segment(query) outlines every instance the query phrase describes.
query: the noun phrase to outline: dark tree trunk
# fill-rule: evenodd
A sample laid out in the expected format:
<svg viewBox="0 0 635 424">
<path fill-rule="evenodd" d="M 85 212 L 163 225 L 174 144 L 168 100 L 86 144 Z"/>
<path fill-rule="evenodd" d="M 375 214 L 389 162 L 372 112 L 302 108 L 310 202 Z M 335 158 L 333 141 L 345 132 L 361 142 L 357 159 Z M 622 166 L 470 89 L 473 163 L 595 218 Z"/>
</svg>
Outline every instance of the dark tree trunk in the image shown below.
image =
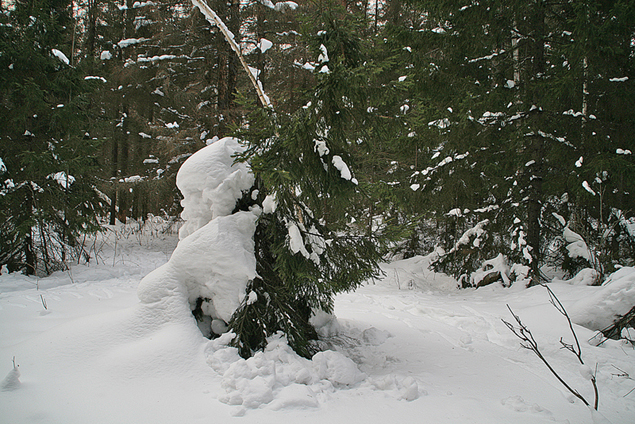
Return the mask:
<svg viewBox="0 0 635 424">
<path fill-rule="evenodd" d="M 544 145 L 545 141 L 538 132 L 540 123 L 543 118 L 542 113 L 536 109 L 532 118 L 530 118 L 534 135 L 529 137 L 528 153 L 534 164 L 528 167 L 529 174 L 527 222 L 527 242 L 531 250 L 532 261 L 531 266 L 531 285 L 540 284 L 541 240 L 541 225 L 540 218 L 542 206 L 543 192 Z M 545 57 L 545 40 L 546 34 L 544 1 L 540 0 L 535 3 L 531 24 L 533 35 L 529 51 L 531 59 L 526 83 L 531 86 L 531 91 L 527 95 L 528 100 L 535 104 L 540 104 L 544 94 L 540 87 L 540 79 L 546 70 Z"/>
<path fill-rule="evenodd" d="M 118 178 L 118 141 L 115 139 L 112 140 L 111 159 L 111 181 L 112 185 L 110 209 L 110 214 L 109 225 L 115 225 L 116 221 L 117 202 Z"/>
<path fill-rule="evenodd" d="M 96 30 L 97 10 L 96 0 L 88 0 L 88 11 L 87 34 L 87 54 L 89 58 L 94 58 L 95 50 Z"/>
<path fill-rule="evenodd" d="M 238 70 L 238 59 L 228 43 L 223 40 L 219 52 L 218 67 L 219 67 L 217 108 L 219 112 L 223 117 L 219 125 L 218 137 L 223 137 L 232 120 L 233 109 L 236 90 Z M 240 25 L 240 4 L 238 0 L 231 0 L 230 4 L 222 2 L 220 16 L 226 23 L 230 31 L 237 37 L 239 37 Z M 240 42 L 238 38 L 236 42 Z"/>
<path fill-rule="evenodd" d="M 24 258 L 26 265 L 26 269 L 25 271 L 26 275 L 34 275 L 35 273 L 37 263 L 37 259 L 34 248 L 32 234 L 33 228 L 29 226 L 28 232 L 25 236 L 23 243 Z M 33 193 L 29 192 L 26 199 L 25 204 L 25 209 L 31 213 L 34 208 L 34 204 Z"/>
</svg>

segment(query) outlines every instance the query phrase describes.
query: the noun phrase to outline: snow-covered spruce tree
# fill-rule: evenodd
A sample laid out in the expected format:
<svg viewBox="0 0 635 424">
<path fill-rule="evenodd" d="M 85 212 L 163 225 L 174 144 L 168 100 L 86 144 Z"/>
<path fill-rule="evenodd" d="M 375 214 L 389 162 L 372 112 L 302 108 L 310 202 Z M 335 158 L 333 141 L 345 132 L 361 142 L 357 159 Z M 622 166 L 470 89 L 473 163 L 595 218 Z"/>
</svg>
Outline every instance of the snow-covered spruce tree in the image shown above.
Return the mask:
<svg viewBox="0 0 635 424">
<path fill-rule="evenodd" d="M 632 265 L 635 254 L 635 233 L 629 229 L 635 221 L 635 205 L 632 193 L 632 182 L 635 177 L 635 160 L 631 134 L 635 131 L 635 46 L 632 41 L 635 33 L 635 3 L 626 1 L 614 1 L 599 4 L 595 2 L 578 2 L 572 7 L 570 22 L 573 41 L 565 46 L 569 63 L 561 71 L 563 81 L 573 88 L 584 87 L 577 94 L 581 108 L 564 111 L 563 123 L 579 132 L 580 143 L 563 184 L 562 191 L 567 195 L 559 197 L 556 212 L 566 220 L 564 228 L 579 234 L 587 247 L 585 251 L 558 257 L 571 267 L 570 271 L 575 272 L 579 266 L 592 267 L 602 275 L 615 271 L 615 265 Z M 572 245 L 563 233 L 565 247 Z M 563 231 L 562 225 L 557 225 L 557 231 Z"/>
<path fill-rule="evenodd" d="M 484 1 L 467 5 L 447 1 L 429 2 L 414 2 L 425 10 L 427 18 L 421 27 L 408 31 L 414 52 L 418 52 L 423 64 L 411 69 L 417 92 L 412 94 L 417 100 L 423 120 L 415 132 L 422 138 L 427 159 L 422 160 L 415 181 L 431 198 L 432 211 L 450 233 L 443 237 L 446 250 L 451 249 L 463 234 L 488 218 L 489 245 L 471 245 L 483 262 L 502 253 L 512 262 L 530 266 L 532 283 L 538 282 L 546 251 L 561 231 L 549 232 L 548 221 L 554 208 L 552 200 L 582 192 L 584 180 L 577 179 L 574 165 L 584 152 L 601 160 L 606 144 L 595 142 L 600 134 L 596 127 L 601 121 L 605 137 L 619 137 L 632 120 L 617 117 L 630 112 L 628 107 L 616 113 L 603 101 L 609 101 L 612 72 L 619 68 L 620 76 L 613 82 L 628 83 L 629 63 L 632 59 L 630 40 L 628 2 L 613 2 L 597 8 L 593 2 L 512 2 Z M 607 52 L 616 66 L 603 67 L 598 51 Z M 611 154 L 616 164 L 627 156 L 616 157 L 615 152 L 625 147 L 613 145 Z M 606 29 L 612 24 L 619 30 L 614 33 Z M 456 270 L 469 275 L 474 269 Z M 595 23 L 590 26 L 589 15 Z"/>
<path fill-rule="evenodd" d="M 81 235 L 98 229 L 97 217 L 100 207 L 100 201 L 93 187 L 93 173 L 96 163 L 96 145 L 85 134 L 88 125 L 90 80 L 86 82 L 81 63 L 76 63 L 71 51 L 72 38 L 71 1 L 60 0 L 47 2 L 19 2 L 1 14 L 0 38 L 0 120 L 3 124 L 0 128 L 0 154 L 3 164 L 0 168 L 0 264 L 7 264 L 10 270 L 21 270 L 28 274 L 47 273 L 65 267 L 68 260 L 79 260 L 83 254 Z"/>
<path fill-rule="evenodd" d="M 316 59 L 312 64 L 317 80 L 317 86 L 306 94 L 306 106 L 292 114 L 277 115 L 269 109 L 259 109 L 249 117 L 249 128 L 239 131 L 239 136 L 249 143 L 243 159 L 249 162 L 257 183 L 238 205 L 238 209 L 259 205 L 263 212 L 258 220 L 254 238 L 257 276 L 249 283 L 245 300 L 229 322 L 229 328 L 237 334 L 233 342 L 244 357 L 266 346 L 267 337 L 279 331 L 284 332 L 292 348 L 301 355 L 310 356 L 316 348 L 310 343 L 317 335 L 311 321 L 312 314 L 318 311 L 332 312 L 334 294 L 355 288 L 378 273 L 379 241 L 355 224 L 364 212 L 358 208 L 361 194 L 348 151 L 361 130 L 360 107 L 355 107 L 364 95 L 363 73 L 359 67 L 363 64 L 358 39 L 346 14 L 332 8 L 305 36 L 310 39 Z"/>
</svg>

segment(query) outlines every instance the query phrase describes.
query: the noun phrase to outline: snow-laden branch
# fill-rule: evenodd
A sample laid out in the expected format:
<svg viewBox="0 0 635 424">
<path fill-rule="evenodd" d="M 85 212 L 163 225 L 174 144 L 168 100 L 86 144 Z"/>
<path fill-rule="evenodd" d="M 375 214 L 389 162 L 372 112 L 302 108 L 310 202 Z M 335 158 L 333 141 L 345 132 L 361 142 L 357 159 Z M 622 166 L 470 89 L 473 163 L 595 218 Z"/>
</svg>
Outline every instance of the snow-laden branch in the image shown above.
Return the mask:
<svg viewBox="0 0 635 424">
<path fill-rule="evenodd" d="M 193 5 L 199 8 L 199 9 L 210 23 L 217 26 L 219 28 L 226 40 L 237 55 L 251 82 L 254 87 L 263 106 L 273 108 L 269 98 L 265 93 L 260 82 L 252 73 L 242 54 L 240 47 L 236 41 L 234 35 L 227 27 L 221 19 L 207 4 L 205 0 L 191 0 Z"/>
</svg>

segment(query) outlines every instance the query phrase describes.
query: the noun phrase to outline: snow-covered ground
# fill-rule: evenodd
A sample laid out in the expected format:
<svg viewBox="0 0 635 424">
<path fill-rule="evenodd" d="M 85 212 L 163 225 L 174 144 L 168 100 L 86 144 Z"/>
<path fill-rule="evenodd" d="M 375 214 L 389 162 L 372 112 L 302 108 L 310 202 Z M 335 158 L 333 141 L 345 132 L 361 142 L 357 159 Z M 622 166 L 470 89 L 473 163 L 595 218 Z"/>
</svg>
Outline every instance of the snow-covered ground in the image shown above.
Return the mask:
<svg viewBox="0 0 635 424">
<path fill-rule="evenodd" d="M 588 400 L 593 400 L 593 390 L 572 353 L 560 348 L 559 340 L 573 342 L 566 321 L 550 303 L 545 288 L 504 288 L 494 285 L 474 290 L 457 290 L 453 279 L 426 270 L 427 259 L 419 257 L 384 265 L 385 278 L 336 298 L 336 319 L 317 317 L 325 338 L 323 351 L 310 361 L 296 356 L 279 337 L 272 340 L 268 350 L 246 361 L 225 345 L 228 335 L 211 341 L 203 337 L 186 307 L 174 296 L 155 304 L 140 303 L 136 290 L 142 277 L 167 262 L 177 242 L 177 234 L 135 235 L 118 226 L 97 243 L 98 260 L 41 279 L 14 274 L 0 274 L 0 380 L 0 423 L 116 423 L 277 423 L 282 422 L 323 423 L 480 423 L 495 424 L 552 422 L 578 424 L 603 422 L 567 391 L 532 352 L 521 348 L 517 339 L 500 319 L 512 320 L 507 304 L 532 331 L 543 353 L 559 374 Z M 597 372 L 601 414 L 613 424 L 635 423 L 635 352 L 629 344 L 610 340 L 598 347 L 587 342 L 595 332 L 575 325 L 582 346 L 583 360 Z M 584 302 L 606 289 L 557 281 L 549 285 L 565 306 L 580 309 Z M 12 358 L 20 368 L 17 380 Z"/>
</svg>

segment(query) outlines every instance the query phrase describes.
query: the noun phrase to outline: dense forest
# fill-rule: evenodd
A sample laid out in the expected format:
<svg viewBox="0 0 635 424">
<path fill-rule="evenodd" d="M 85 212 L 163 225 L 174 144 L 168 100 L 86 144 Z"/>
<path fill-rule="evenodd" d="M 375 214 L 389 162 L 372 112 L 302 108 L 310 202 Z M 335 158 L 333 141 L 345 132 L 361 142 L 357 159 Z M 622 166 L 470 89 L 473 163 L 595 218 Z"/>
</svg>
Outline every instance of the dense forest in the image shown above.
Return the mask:
<svg viewBox="0 0 635 424">
<path fill-rule="evenodd" d="M 572 275 L 583 268 L 595 268 L 599 280 L 620 265 L 635 264 L 635 142 L 635 3 L 625 0 L 588 1 L 388 0 L 381 2 L 339 0 L 255 1 L 208 1 L 239 44 L 244 59 L 272 103 L 262 107 L 249 77 L 222 33 L 188 0 L 140 1 L 2 0 L 0 20 L 0 265 L 30 274 L 46 274 L 65 267 L 68 262 L 90 259 L 82 241 L 104 225 L 156 215 L 178 217 L 181 197 L 174 183 L 179 166 L 197 150 L 231 134 L 248 142 L 247 158 L 258 175 L 257 182 L 288 196 L 288 213 L 308 222 L 312 212 L 296 208 L 310 203 L 317 224 L 359 236 L 357 258 L 405 257 L 437 251 L 436 268 L 456 277 L 465 288 L 500 280 L 507 286 L 519 279 L 539 283 L 547 266 Z M 326 155 L 343 159 L 338 168 L 346 186 L 320 177 Z M 299 186 L 305 199 L 290 201 Z M 355 279 L 370 276 L 361 268 Z"/>
</svg>

